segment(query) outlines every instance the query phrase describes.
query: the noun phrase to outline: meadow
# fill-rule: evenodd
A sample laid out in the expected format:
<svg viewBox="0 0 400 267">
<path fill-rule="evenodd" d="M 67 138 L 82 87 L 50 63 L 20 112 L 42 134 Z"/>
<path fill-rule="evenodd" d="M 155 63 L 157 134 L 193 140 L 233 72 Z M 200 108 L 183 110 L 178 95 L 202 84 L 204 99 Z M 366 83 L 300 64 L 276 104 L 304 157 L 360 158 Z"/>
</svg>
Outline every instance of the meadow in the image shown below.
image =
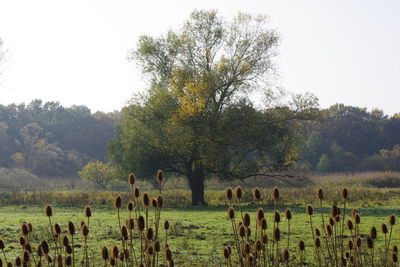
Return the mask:
<svg viewBox="0 0 400 267">
<path fill-rule="evenodd" d="M 307 204 L 313 204 L 313 226 L 322 229 L 317 190 L 320 186 L 325 190 L 322 204 L 327 223 L 333 204 L 343 208 L 342 188 L 348 188 L 348 194 L 345 219 L 352 218 L 352 209 L 357 208 L 361 219 L 359 226 L 359 235 L 364 241 L 368 238 L 372 225 L 378 229 L 378 237 L 374 242 L 376 256 L 375 265 L 379 266 L 386 244 L 384 235 L 380 231 L 383 222 L 390 227 L 389 216 L 393 215 L 398 216 L 399 211 L 400 189 L 393 187 L 378 188 L 365 184 L 369 176 L 393 184 L 394 174 L 382 174 L 365 174 L 361 177 L 344 175 L 340 178 L 325 177 L 314 180 L 312 184 L 298 188 L 280 188 L 279 199 L 275 202 L 271 187 L 259 190 L 262 196 L 259 202 L 252 197 L 250 180 L 247 187 L 243 184 L 243 194 L 240 205 L 235 204 L 236 218 L 240 218 L 240 208 L 242 214 L 250 214 L 250 223 L 249 228 L 256 229 L 256 218 L 255 211 L 257 207 L 262 208 L 268 225 L 269 239 L 273 239 L 275 203 L 280 214 L 280 242 L 286 247 L 288 232 L 288 222 L 284 211 L 290 208 L 292 216 L 290 223 L 290 242 L 288 248 L 290 262 L 281 261 L 275 262 L 276 265 L 289 266 L 298 266 L 300 260 L 310 266 L 319 266 L 315 256 L 315 249 L 311 230 L 310 217 L 306 212 Z M 77 233 L 74 247 L 77 266 L 89 259 L 83 266 L 104 266 L 100 252 L 103 247 L 111 248 L 116 244 L 120 246 L 121 242 L 117 210 L 114 203 L 116 195 L 121 195 L 120 217 L 122 222 L 131 216 L 125 206 L 129 198 L 129 192 L 3 192 L 0 196 L 0 237 L 5 243 L 4 253 L 13 262 L 24 250 L 18 242 L 21 235 L 21 226 L 25 221 L 33 224 L 33 230 L 29 237 L 32 247 L 36 247 L 45 239 L 54 250 L 53 236 L 49 227 L 49 218 L 45 215 L 44 208 L 46 204 L 52 204 L 52 212 L 51 221 L 60 225 L 65 235 L 69 220 L 79 229 L 80 222 L 87 222 L 84 209 L 86 203 L 91 205 L 90 230 L 87 240 L 87 257 L 85 253 L 84 236 Z M 170 225 L 168 232 L 168 243 L 173 255 L 174 264 L 178 266 L 236 266 L 237 260 L 231 252 L 232 261 L 225 259 L 222 252 L 228 246 L 235 250 L 235 236 L 232 232 L 231 222 L 227 215 L 228 202 L 225 190 L 208 190 L 205 195 L 210 206 L 194 207 L 189 206 L 190 192 L 183 189 L 170 189 L 163 192 L 164 204 L 159 217 L 160 225 L 167 219 Z M 400 233 L 398 224 L 394 224 L 390 245 L 399 244 Z M 139 235 L 134 235 L 134 250 L 140 251 Z M 304 252 L 300 253 L 298 245 L 299 240 L 304 240 Z M 160 231 L 159 239 L 164 245 L 166 235 L 164 231 Z M 156 220 L 152 210 L 149 214 L 149 221 L 152 225 Z M 363 257 L 369 260 L 370 255 L 366 247 Z M 345 227 L 343 236 L 350 237 L 350 231 Z M 251 237 L 247 243 L 254 245 L 256 239 Z M 159 192 L 149 191 L 150 196 L 157 196 Z M 391 266 L 397 264 L 390 261 L 385 264 Z M 141 206 L 142 214 L 145 206 Z M 363 266 L 368 266 L 366 260 Z"/>
</svg>

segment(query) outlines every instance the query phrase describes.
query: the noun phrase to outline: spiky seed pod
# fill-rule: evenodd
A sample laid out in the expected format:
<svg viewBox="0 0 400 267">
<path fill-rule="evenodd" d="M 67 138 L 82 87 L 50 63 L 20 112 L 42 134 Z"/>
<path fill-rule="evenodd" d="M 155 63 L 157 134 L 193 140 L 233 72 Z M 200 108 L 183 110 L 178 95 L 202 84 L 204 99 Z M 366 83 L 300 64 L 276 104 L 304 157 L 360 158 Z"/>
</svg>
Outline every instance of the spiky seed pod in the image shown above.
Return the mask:
<svg viewBox="0 0 400 267">
<path fill-rule="evenodd" d="M 251 228 L 249 227 L 244 228 L 246 229 L 246 236 L 249 237 L 251 236 Z"/>
<path fill-rule="evenodd" d="M 223 255 L 225 259 L 229 259 L 230 258 L 230 254 L 228 248 L 225 246 L 223 250 Z"/>
<path fill-rule="evenodd" d="M 169 221 L 167 220 L 165 220 L 164 225 L 164 229 L 167 230 L 169 229 L 170 225 Z"/>
<path fill-rule="evenodd" d="M 255 244 L 255 248 L 258 252 L 259 251 L 261 250 L 263 246 L 261 241 L 259 240 L 257 240 Z"/>
<path fill-rule="evenodd" d="M 354 265 L 355 261 L 355 259 L 353 255 L 351 255 L 349 259 L 351 265 Z"/>
<path fill-rule="evenodd" d="M 28 261 L 29 263 L 30 257 L 29 252 L 28 251 L 24 251 L 23 256 L 23 262 L 27 263 Z"/>
<path fill-rule="evenodd" d="M 341 266 L 347 266 L 347 259 L 346 258 L 342 256 L 341 259 Z"/>
<path fill-rule="evenodd" d="M 265 234 L 263 234 L 262 239 L 263 244 L 267 244 L 268 242 L 268 236 L 265 232 Z"/>
<path fill-rule="evenodd" d="M 62 231 L 62 230 L 59 224 L 57 222 L 54 226 L 54 230 L 57 235 L 60 235 Z"/>
<path fill-rule="evenodd" d="M 335 224 L 335 220 L 331 217 L 330 217 L 328 222 L 330 226 L 331 224 L 332 228 Z"/>
<path fill-rule="evenodd" d="M 156 253 L 160 252 L 161 248 L 161 245 L 159 241 L 157 240 L 156 240 L 153 245 L 154 247 L 154 249 Z"/>
<path fill-rule="evenodd" d="M 40 258 L 41 257 L 44 255 L 42 246 L 43 245 L 39 244 L 37 250 L 37 254 Z"/>
<path fill-rule="evenodd" d="M 260 221 L 260 225 L 263 230 L 266 230 L 267 228 L 267 222 L 265 218 L 264 218 Z"/>
<path fill-rule="evenodd" d="M 115 208 L 120 209 L 122 205 L 122 199 L 120 195 L 117 195 L 115 199 L 114 204 Z"/>
<path fill-rule="evenodd" d="M 327 224 L 326 227 L 326 231 L 328 235 L 328 236 L 332 236 L 333 232 L 332 227 L 330 224 Z"/>
<path fill-rule="evenodd" d="M 280 195 L 278 187 L 274 187 L 272 191 L 272 194 L 273 200 L 277 201 L 278 199 L 279 201 L 279 197 Z"/>
<path fill-rule="evenodd" d="M 394 245 L 392 249 L 392 252 L 398 253 L 398 246 L 396 245 Z"/>
<path fill-rule="evenodd" d="M 264 212 L 262 208 L 258 208 L 256 212 L 257 221 L 261 221 L 264 217 Z"/>
<path fill-rule="evenodd" d="M 394 253 L 393 251 L 392 256 L 392 261 L 393 263 L 397 263 L 398 261 L 398 257 L 397 253 Z"/>
<path fill-rule="evenodd" d="M 115 244 L 112 248 L 112 254 L 114 258 L 117 258 L 119 253 L 119 250 L 117 246 Z"/>
<path fill-rule="evenodd" d="M 58 255 L 57 258 L 57 263 L 59 267 L 62 267 L 63 265 L 63 259 L 61 255 Z"/>
<path fill-rule="evenodd" d="M 48 254 L 45 255 L 46 260 L 48 263 L 52 263 L 53 261 L 52 257 Z"/>
<path fill-rule="evenodd" d="M 142 199 L 143 205 L 146 206 L 146 207 L 150 205 L 150 197 L 148 193 L 146 191 L 144 194 L 143 192 Z"/>
<path fill-rule="evenodd" d="M 51 217 L 53 215 L 52 208 L 50 205 L 47 205 L 45 208 L 45 214 L 47 217 Z"/>
<path fill-rule="evenodd" d="M 72 257 L 71 256 L 67 256 L 65 260 L 65 262 L 67 266 L 71 266 L 72 264 Z"/>
<path fill-rule="evenodd" d="M 157 199 L 153 197 L 151 201 L 152 206 L 153 208 L 157 208 Z"/>
<path fill-rule="evenodd" d="M 367 240 L 367 246 L 370 250 L 371 249 L 374 247 L 373 239 L 369 236 L 368 235 L 366 242 Z"/>
<path fill-rule="evenodd" d="M 25 237 L 21 236 L 19 238 L 19 243 L 23 248 L 25 246 L 26 242 L 26 241 Z"/>
<path fill-rule="evenodd" d="M 166 248 L 165 253 L 166 260 L 169 261 L 172 259 L 172 253 L 170 249 L 168 248 Z"/>
<path fill-rule="evenodd" d="M 285 216 L 287 220 L 291 220 L 292 218 L 292 214 L 290 209 L 286 209 L 285 212 Z"/>
<path fill-rule="evenodd" d="M 74 235 L 75 233 L 75 227 L 73 223 L 74 222 L 69 221 L 67 225 L 68 231 L 68 232 L 70 235 Z"/>
<path fill-rule="evenodd" d="M 274 239 L 276 242 L 280 241 L 280 239 L 281 237 L 279 228 L 275 228 L 274 233 Z"/>
<path fill-rule="evenodd" d="M 122 251 L 119 253 L 119 257 L 118 257 L 121 262 L 123 262 L 125 259 L 125 255 L 124 251 Z"/>
<path fill-rule="evenodd" d="M 360 224 L 361 222 L 361 218 L 359 214 L 356 214 L 354 220 L 355 218 L 355 222 L 356 224 Z"/>
<path fill-rule="evenodd" d="M 376 227 L 372 226 L 374 227 L 371 227 L 370 231 L 370 235 L 371 239 L 375 240 L 376 238 L 377 240 L 377 231 Z"/>
<path fill-rule="evenodd" d="M 315 229 L 315 234 L 316 236 L 320 236 L 321 234 L 320 230 L 317 226 Z"/>
<path fill-rule="evenodd" d="M 242 224 L 238 229 L 239 236 L 242 238 L 246 236 L 246 230 L 244 226 Z"/>
<path fill-rule="evenodd" d="M 289 260 L 289 252 L 287 248 L 286 247 L 283 251 L 282 255 L 284 262 L 288 262 Z"/>
<path fill-rule="evenodd" d="M 388 233 L 388 229 L 386 224 L 384 223 L 382 223 L 381 228 L 381 230 L 383 234 L 387 234 Z"/>
<path fill-rule="evenodd" d="M 149 241 L 153 240 L 154 236 L 154 232 L 152 228 L 150 228 L 146 230 L 146 239 Z"/>
<path fill-rule="evenodd" d="M 252 194 L 255 201 L 260 201 L 261 199 L 262 198 L 260 189 L 257 187 L 253 189 Z"/>
<path fill-rule="evenodd" d="M 354 219 L 356 215 L 359 214 L 359 213 L 357 209 L 353 209 L 352 212 L 352 216 Z"/>
<path fill-rule="evenodd" d="M 68 245 L 69 244 L 69 240 L 67 235 L 64 235 L 62 239 L 62 243 L 64 247 Z"/>
<path fill-rule="evenodd" d="M 156 179 L 159 183 L 160 184 L 163 182 L 164 178 L 164 174 L 162 170 L 158 170 L 156 175 Z"/>
<path fill-rule="evenodd" d="M 337 205 L 333 205 L 331 211 L 331 216 L 334 217 L 339 214 L 339 210 L 338 212 L 339 209 Z"/>
<path fill-rule="evenodd" d="M 17 266 L 21 266 L 22 265 L 22 261 L 20 256 L 18 256 L 15 261 L 15 265 Z"/>
<path fill-rule="evenodd" d="M 391 215 L 389 218 L 389 225 L 394 226 L 396 221 L 395 215 Z"/>
<path fill-rule="evenodd" d="M 168 261 L 168 267 L 174 267 L 174 260 L 172 259 Z"/>
<path fill-rule="evenodd" d="M 65 249 L 67 253 L 68 254 L 72 254 L 72 252 L 73 250 L 71 245 L 69 243 L 65 248 Z"/>
<path fill-rule="evenodd" d="M 128 230 L 126 226 L 122 226 L 121 229 L 121 237 L 124 239 L 122 240 L 127 240 L 129 239 Z"/>
<path fill-rule="evenodd" d="M 313 209 L 311 205 L 307 205 L 306 212 L 308 216 L 312 216 L 313 214 Z"/>
<path fill-rule="evenodd" d="M 243 223 L 245 227 L 251 226 L 250 225 L 250 215 L 247 213 L 245 213 L 243 219 Z"/>
<path fill-rule="evenodd" d="M 131 212 L 133 211 L 134 207 L 134 203 L 131 201 L 130 200 L 127 204 L 127 210 Z"/>
<path fill-rule="evenodd" d="M 21 225 L 21 231 L 24 236 L 27 236 L 29 234 L 29 230 L 27 225 L 28 224 L 24 223 L 22 224 Z"/>
<path fill-rule="evenodd" d="M 305 245 L 304 240 L 299 240 L 298 244 L 298 248 L 300 251 L 304 251 L 305 249 Z"/>
<path fill-rule="evenodd" d="M 115 266 L 117 262 L 115 258 L 111 258 L 110 260 L 110 264 L 111 266 Z"/>
<path fill-rule="evenodd" d="M 5 248 L 5 244 L 3 240 L 1 238 L 0 241 L 0 250 L 3 250 Z"/>
<path fill-rule="evenodd" d="M 251 250 L 250 244 L 247 242 L 244 244 L 244 251 L 247 255 L 250 254 Z"/>
<path fill-rule="evenodd" d="M 352 240 L 349 240 L 348 242 L 348 246 L 349 250 L 353 250 L 354 246 L 354 244 Z"/>
<path fill-rule="evenodd" d="M 33 253 L 32 248 L 29 242 L 25 245 L 25 250 L 29 252 L 30 253 L 32 253 L 32 251 Z"/>
<path fill-rule="evenodd" d="M 82 230 L 83 226 L 87 224 L 83 221 L 81 221 L 80 224 L 80 230 Z"/>
<path fill-rule="evenodd" d="M 339 223 L 340 221 L 340 215 L 336 215 L 334 219 L 336 223 Z"/>
<path fill-rule="evenodd" d="M 274 214 L 274 222 L 276 223 L 280 223 L 281 220 L 280 215 L 278 211 L 275 211 Z"/>
<path fill-rule="evenodd" d="M 124 250 L 124 255 L 127 260 L 131 259 L 130 258 L 129 250 L 127 249 Z"/>
<path fill-rule="evenodd" d="M 354 228 L 354 226 L 352 220 L 348 220 L 347 223 L 347 227 L 351 232 Z"/>
<path fill-rule="evenodd" d="M 87 237 L 89 233 L 89 229 L 86 224 L 84 224 L 81 230 L 83 236 L 86 237 Z"/>
<path fill-rule="evenodd" d="M 235 192 L 235 196 L 236 200 L 240 200 L 243 196 L 243 191 L 241 187 L 239 185 L 237 188 L 236 186 Z"/>
<path fill-rule="evenodd" d="M 228 218 L 231 220 L 235 218 L 235 213 L 233 208 L 232 207 L 228 207 L 227 214 Z"/>
<path fill-rule="evenodd" d="M 143 231 L 145 228 L 145 220 L 143 216 L 141 215 L 139 215 L 137 219 L 137 224 L 139 231 Z"/>
<path fill-rule="evenodd" d="M 342 193 L 342 197 L 345 199 L 349 198 L 348 197 L 348 189 L 347 188 L 343 188 Z"/>
<path fill-rule="evenodd" d="M 324 196 L 324 195 L 323 191 L 320 187 L 317 192 L 317 196 L 319 200 L 323 200 Z"/>
<path fill-rule="evenodd" d="M 85 211 L 84 209 L 85 216 L 89 218 L 90 217 L 92 216 L 92 210 L 90 206 L 88 205 L 86 206 L 85 207 Z"/>
<path fill-rule="evenodd" d="M 314 241 L 314 244 L 316 248 L 320 248 L 321 246 L 321 241 L 319 237 L 316 237 Z"/>
<path fill-rule="evenodd" d="M 346 251 L 345 256 L 346 259 L 349 259 L 351 254 L 350 253 L 349 251 Z"/>
<path fill-rule="evenodd" d="M 157 204 L 158 208 L 162 208 L 163 206 L 164 200 L 163 202 L 163 197 L 160 195 L 158 195 L 157 198 Z"/>
<path fill-rule="evenodd" d="M 357 248 L 361 248 L 362 244 L 362 240 L 360 236 L 359 235 L 356 239 L 356 246 Z"/>
<path fill-rule="evenodd" d="M 109 253 L 107 247 L 104 246 L 101 251 L 101 255 L 103 260 L 106 261 L 109 259 Z"/>
<path fill-rule="evenodd" d="M 229 188 L 226 188 L 225 193 L 225 197 L 228 202 L 232 201 L 233 197 L 233 191 L 231 187 L 227 187 Z"/>
<path fill-rule="evenodd" d="M 27 223 L 28 229 L 30 234 L 31 233 L 33 232 L 33 225 L 31 223 Z"/>
<path fill-rule="evenodd" d="M 132 172 L 130 175 L 129 173 L 128 180 L 128 184 L 132 185 L 131 186 L 135 184 L 135 176 Z"/>
<path fill-rule="evenodd" d="M 129 230 L 133 230 L 134 228 L 134 219 L 133 218 L 129 218 L 127 221 L 127 224 L 126 225 Z"/>
</svg>

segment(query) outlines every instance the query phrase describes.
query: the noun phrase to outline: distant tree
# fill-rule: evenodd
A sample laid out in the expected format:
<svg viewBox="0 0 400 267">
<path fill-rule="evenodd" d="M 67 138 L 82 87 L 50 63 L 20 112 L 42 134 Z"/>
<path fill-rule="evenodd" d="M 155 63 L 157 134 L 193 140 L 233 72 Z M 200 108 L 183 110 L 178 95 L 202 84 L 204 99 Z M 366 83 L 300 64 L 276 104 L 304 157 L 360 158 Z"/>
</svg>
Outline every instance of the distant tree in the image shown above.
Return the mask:
<svg viewBox="0 0 400 267">
<path fill-rule="evenodd" d="M 321 172 L 325 172 L 330 170 L 330 160 L 327 154 L 322 154 L 316 167 L 316 170 Z"/>
<path fill-rule="evenodd" d="M 79 176 L 83 179 L 88 180 L 93 182 L 101 189 L 106 189 L 106 186 L 109 181 L 115 178 L 116 172 L 115 168 L 106 163 L 104 163 L 97 161 L 93 161 L 95 162 L 90 162 L 84 166 L 80 172 L 79 171 Z"/>
</svg>

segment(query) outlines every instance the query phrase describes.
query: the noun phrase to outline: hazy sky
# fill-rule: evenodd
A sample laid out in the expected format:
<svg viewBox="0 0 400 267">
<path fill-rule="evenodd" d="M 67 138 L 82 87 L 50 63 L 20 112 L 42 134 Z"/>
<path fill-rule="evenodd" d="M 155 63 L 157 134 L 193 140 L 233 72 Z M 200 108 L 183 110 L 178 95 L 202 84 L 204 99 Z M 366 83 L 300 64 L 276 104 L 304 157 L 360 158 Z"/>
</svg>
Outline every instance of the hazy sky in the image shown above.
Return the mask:
<svg viewBox="0 0 400 267">
<path fill-rule="evenodd" d="M 0 104 L 27 102 L 33 99 L 40 98 L 46 101 L 60 101 L 61 105 L 83 104 L 94 110 L 110 111 L 120 109 L 134 93 L 145 87 L 134 64 L 126 61 L 127 50 L 135 47 L 138 36 L 142 34 L 160 35 L 170 29 L 179 27 L 193 9 L 212 8 L 218 9 L 224 17 L 231 17 L 239 11 L 269 15 L 271 27 L 277 29 L 281 35 L 280 54 L 276 61 L 280 75 L 277 84 L 292 92 L 312 92 L 318 96 L 321 106 L 325 107 L 338 102 L 350 105 L 382 109 L 389 114 L 400 112 L 400 1 L 394 0 L 357 1 L 347 0 L 291 0 L 235 1 L 231 0 L 197 1 L 184 0 L 180 1 L 165 0 L 161 1 L 79 0 L 60 1 L 56 0 L 0 0 L 0 36 L 9 51 L 7 68 L 0 78 Z"/>
</svg>

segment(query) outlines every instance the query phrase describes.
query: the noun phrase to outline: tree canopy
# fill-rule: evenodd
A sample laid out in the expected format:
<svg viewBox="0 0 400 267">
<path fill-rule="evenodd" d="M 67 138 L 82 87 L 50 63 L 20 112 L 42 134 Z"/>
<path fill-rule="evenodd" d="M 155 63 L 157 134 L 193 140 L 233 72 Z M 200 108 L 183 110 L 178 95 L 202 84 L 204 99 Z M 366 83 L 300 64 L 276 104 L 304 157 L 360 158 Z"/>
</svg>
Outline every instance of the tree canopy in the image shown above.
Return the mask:
<svg viewBox="0 0 400 267">
<path fill-rule="evenodd" d="M 204 203 L 204 180 L 212 176 L 224 179 L 240 179 L 255 175 L 270 175 L 274 171 L 284 170 L 298 158 L 298 128 L 294 127 L 300 120 L 314 118 L 316 101 L 312 96 L 295 96 L 291 101 L 279 103 L 265 83 L 273 68 L 273 59 L 277 52 L 279 37 L 275 31 L 267 27 L 266 18 L 262 16 L 254 17 L 240 12 L 232 21 L 226 21 L 215 11 L 194 11 L 180 29 L 159 37 L 144 36 L 140 37 L 137 48 L 133 50 L 130 58 L 137 62 L 143 73 L 147 75 L 149 83 L 148 92 L 133 99 L 131 104 L 122 110 L 122 122 L 117 129 L 117 138 L 109 144 L 109 160 L 127 172 L 134 172 L 147 178 L 158 168 L 187 177 L 192 191 L 192 204 Z M 263 99 L 259 107 L 249 97 L 251 93 Z"/>
</svg>

